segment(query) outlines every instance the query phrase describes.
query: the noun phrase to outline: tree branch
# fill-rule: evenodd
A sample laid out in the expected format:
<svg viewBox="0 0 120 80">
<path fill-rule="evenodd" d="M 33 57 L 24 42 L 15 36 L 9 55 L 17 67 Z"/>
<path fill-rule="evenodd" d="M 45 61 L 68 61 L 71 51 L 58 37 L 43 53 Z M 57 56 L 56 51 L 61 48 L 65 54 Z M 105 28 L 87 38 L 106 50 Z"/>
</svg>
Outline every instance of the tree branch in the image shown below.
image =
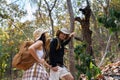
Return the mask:
<svg viewBox="0 0 120 80">
<path fill-rule="evenodd" d="M 82 21 L 80 17 L 75 17 L 75 19 L 73 20 L 80 22 Z"/>
<path fill-rule="evenodd" d="M 84 40 L 79 37 L 75 36 L 74 38 L 79 41 L 84 42 L 82 41 Z"/>
<path fill-rule="evenodd" d="M 47 5 L 49 11 L 52 11 L 55 6 L 55 5 L 57 1 L 58 0 L 55 0 L 55 1 L 52 7 L 51 6 L 51 10 L 50 7 L 47 1 L 45 0 L 44 0 Z"/>
<path fill-rule="evenodd" d="M 51 9 L 51 12 L 55 6 L 55 5 L 57 1 L 58 0 L 55 0 L 55 1 Z"/>
<path fill-rule="evenodd" d="M 49 11 L 51 11 L 48 3 L 46 0 L 44 0 L 47 5 L 48 12 Z"/>
<path fill-rule="evenodd" d="M 111 33 L 110 35 L 106 46 L 105 53 L 102 58 L 100 64 L 98 66 L 100 67 L 102 65 L 105 58 L 107 54 L 109 45 L 110 45 L 110 42 L 112 35 Z"/>
</svg>

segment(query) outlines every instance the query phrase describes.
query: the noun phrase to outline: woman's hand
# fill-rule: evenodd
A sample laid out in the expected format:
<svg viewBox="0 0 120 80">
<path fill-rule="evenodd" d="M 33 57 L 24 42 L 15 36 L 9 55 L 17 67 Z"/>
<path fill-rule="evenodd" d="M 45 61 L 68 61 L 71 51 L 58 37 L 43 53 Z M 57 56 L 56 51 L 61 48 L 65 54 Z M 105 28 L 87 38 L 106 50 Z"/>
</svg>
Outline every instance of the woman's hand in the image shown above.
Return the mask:
<svg viewBox="0 0 120 80">
<path fill-rule="evenodd" d="M 75 36 L 75 32 L 73 32 L 69 34 L 69 37 L 74 37 Z"/>
<path fill-rule="evenodd" d="M 44 59 L 40 59 L 39 63 L 49 68 L 51 68 L 51 64 L 50 66 Z"/>
<path fill-rule="evenodd" d="M 45 62 L 45 60 L 44 59 L 40 59 L 39 62 L 40 64 L 44 64 Z"/>
<path fill-rule="evenodd" d="M 51 64 L 50 66 L 45 60 L 44 66 L 48 67 L 46 68 L 51 68 Z"/>
</svg>

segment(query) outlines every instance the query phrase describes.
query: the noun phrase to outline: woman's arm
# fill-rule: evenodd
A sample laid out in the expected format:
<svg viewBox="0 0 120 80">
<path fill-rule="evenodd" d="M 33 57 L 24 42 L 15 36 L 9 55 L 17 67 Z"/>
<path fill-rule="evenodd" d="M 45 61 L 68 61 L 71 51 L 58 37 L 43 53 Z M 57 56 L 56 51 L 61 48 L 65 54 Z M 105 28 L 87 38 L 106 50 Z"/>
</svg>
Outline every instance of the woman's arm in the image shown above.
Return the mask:
<svg viewBox="0 0 120 80">
<path fill-rule="evenodd" d="M 30 53 L 34 58 L 34 60 L 35 58 L 37 62 L 43 64 L 44 63 L 44 59 L 39 59 L 36 53 L 36 49 L 38 49 L 41 45 L 42 47 L 43 42 L 41 41 L 36 41 L 35 43 L 31 45 L 28 49 Z"/>
<path fill-rule="evenodd" d="M 57 65 L 56 62 L 55 58 L 56 56 L 56 49 L 58 42 L 57 44 L 57 39 L 53 39 L 50 44 L 50 63 L 52 67 L 55 67 Z"/>
<path fill-rule="evenodd" d="M 65 41 L 64 41 L 62 45 L 64 45 L 64 46 L 68 44 L 70 42 L 71 38 L 75 36 L 75 32 L 71 32 L 73 33 L 70 33 L 68 39 Z"/>
</svg>

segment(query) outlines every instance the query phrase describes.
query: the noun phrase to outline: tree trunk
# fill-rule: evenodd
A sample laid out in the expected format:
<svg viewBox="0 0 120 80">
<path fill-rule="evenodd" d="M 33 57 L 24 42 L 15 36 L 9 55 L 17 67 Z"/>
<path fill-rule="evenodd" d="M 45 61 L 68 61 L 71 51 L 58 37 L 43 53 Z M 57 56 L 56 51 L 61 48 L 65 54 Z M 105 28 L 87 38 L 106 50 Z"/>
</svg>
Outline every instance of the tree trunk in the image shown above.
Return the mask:
<svg viewBox="0 0 120 80">
<path fill-rule="evenodd" d="M 85 18 L 83 19 L 79 18 L 81 17 L 76 17 L 75 20 L 81 23 L 82 30 L 83 40 L 85 42 L 87 46 L 86 47 L 86 53 L 87 53 L 94 57 L 93 54 L 92 45 L 92 41 L 91 37 L 92 35 L 92 31 L 89 29 L 90 25 L 90 21 L 91 11 L 88 1 L 87 2 L 87 6 L 83 9 L 80 8 L 79 10 L 82 11 L 83 15 L 84 13 Z"/>
<path fill-rule="evenodd" d="M 92 45 L 92 41 L 91 37 L 92 35 L 92 31 L 88 28 L 90 27 L 90 23 L 86 21 L 84 22 L 82 22 L 82 29 L 83 39 L 87 45 L 86 48 L 86 53 L 91 54 L 89 55 L 93 56 Z"/>
<path fill-rule="evenodd" d="M 72 39 L 69 45 L 70 50 L 69 57 L 70 61 L 69 59 L 70 67 L 71 74 L 72 73 L 75 77 L 74 73 L 75 71 L 75 67 L 74 54 L 74 50 L 73 43 L 73 39 Z M 70 16 L 70 32 L 73 32 L 74 30 L 74 16 L 72 7 L 71 0 L 67 0 L 68 11 Z"/>
<path fill-rule="evenodd" d="M 54 37 L 54 24 L 53 26 L 54 23 L 52 18 L 51 11 L 49 11 L 49 15 L 51 24 L 52 30 L 52 37 Z"/>
</svg>

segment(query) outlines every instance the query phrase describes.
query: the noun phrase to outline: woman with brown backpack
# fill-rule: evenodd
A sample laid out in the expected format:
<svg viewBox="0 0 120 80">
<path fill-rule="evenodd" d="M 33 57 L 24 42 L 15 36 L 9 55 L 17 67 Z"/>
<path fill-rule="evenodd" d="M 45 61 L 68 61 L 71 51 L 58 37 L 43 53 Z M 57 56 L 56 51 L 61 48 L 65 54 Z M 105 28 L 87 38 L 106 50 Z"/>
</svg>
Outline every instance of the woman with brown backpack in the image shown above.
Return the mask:
<svg viewBox="0 0 120 80">
<path fill-rule="evenodd" d="M 49 76 L 44 66 L 45 65 L 50 68 L 50 67 L 46 62 L 43 57 L 44 57 L 45 53 L 44 54 L 45 49 L 44 51 L 45 45 L 45 43 L 47 39 L 47 35 L 48 36 L 46 31 L 41 29 L 38 29 L 33 32 L 33 36 L 35 40 L 35 41 L 28 49 L 28 50 L 32 56 L 33 56 L 36 61 L 33 66 L 26 70 L 25 71 L 23 74 L 22 80 L 49 80 Z"/>
</svg>

